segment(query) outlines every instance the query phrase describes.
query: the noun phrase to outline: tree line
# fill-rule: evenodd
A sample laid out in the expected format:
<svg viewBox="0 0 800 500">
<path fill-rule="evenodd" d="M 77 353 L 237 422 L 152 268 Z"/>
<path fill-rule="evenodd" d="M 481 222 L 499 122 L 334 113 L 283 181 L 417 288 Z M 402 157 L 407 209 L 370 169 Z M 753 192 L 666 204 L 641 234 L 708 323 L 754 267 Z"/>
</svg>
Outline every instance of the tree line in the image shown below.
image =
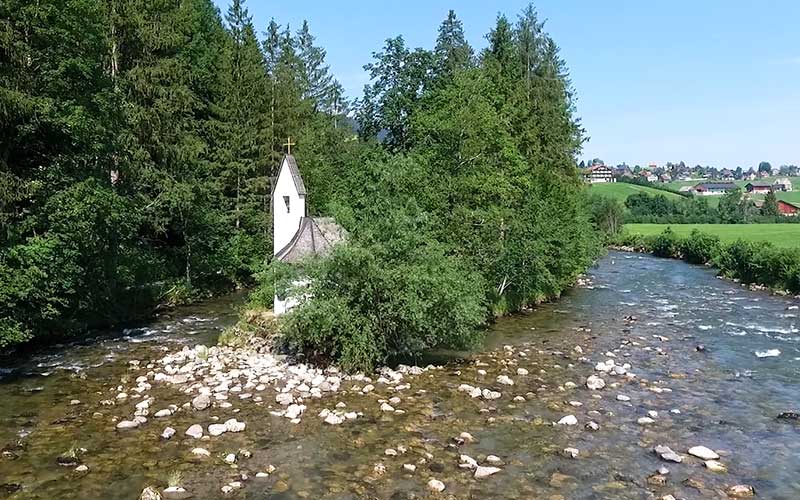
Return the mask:
<svg viewBox="0 0 800 500">
<path fill-rule="evenodd" d="M 345 149 L 353 133 L 340 126 L 347 108 L 342 89 L 325 64 L 325 50 L 317 46 L 307 23 L 294 30 L 273 21 L 259 34 L 241 0 L 233 0 L 224 17 L 210 0 L 163 1 L 137 0 L 10 0 L 0 3 L 0 348 L 41 336 L 64 333 L 149 312 L 156 303 L 186 301 L 210 290 L 248 284 L 271 250 L 270 181 L 287 136 L 296 137 L 312 173 L 329 156 Z"/>
</svg>

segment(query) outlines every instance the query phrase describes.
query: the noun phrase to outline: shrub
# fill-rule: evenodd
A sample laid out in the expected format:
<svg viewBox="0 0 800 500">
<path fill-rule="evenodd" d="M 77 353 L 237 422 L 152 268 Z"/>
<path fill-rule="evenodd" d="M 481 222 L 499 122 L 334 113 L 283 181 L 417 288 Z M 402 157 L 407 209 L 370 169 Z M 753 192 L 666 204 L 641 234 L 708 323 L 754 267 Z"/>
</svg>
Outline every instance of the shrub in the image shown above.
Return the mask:
<svg viewBox="0 0 800 500">
<path fill-rule="evenodd" d="M 280 326 L 283 346 L 294 352 L 302 352 L 316 361 L 326 362 L 335 361 L 346 370 L 369 370 L 393 358 L 419 356 L 426 348 L 472 348 L 482 336 L 478 329 L 485 320 L 484 287 L 479 275 L 467 269 L 458 259 L 447 255 L 435 245 L 426 245 L 398 253 L 396 247 L 379 243 L 368 245 L 353 243 L 337 247 L 329 258 L 305 263 L 302 271 L 310 278 L 308 287 L 287 292 L 301 299 L 300 305 L 285 316 Z"/>
<path fill-rule="evenodd" d="M 720 242 L 717 236 L 706 234 L 694 229 L 688 237 L 680 241 L 680 251 L 683 257 L 687 262 L 695 264 L 705 264 L 712 261 L 719 251 Z"/>
<path fill-rule="evenodd" d="M 651 246 L 653 254 L 660 257 L 675 258 L 680 256 L 680 248 L 679 239 L 675 233 L 668 226 L 663 232 L 655 237 L 652 241 Z"/>
</svg>

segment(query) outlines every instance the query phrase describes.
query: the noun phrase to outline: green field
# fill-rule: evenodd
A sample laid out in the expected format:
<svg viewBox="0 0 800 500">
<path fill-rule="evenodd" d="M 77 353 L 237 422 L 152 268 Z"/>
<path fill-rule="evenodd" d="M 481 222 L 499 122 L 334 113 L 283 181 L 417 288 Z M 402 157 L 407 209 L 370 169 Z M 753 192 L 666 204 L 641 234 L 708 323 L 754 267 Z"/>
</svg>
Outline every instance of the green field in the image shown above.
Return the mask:
<svg viewBox="0 0 800 500">
<path fill-rule="evenodd" d="M 625 224 L 625 230 L 630 234 L 641 234 L 646 236 L 659 234 L 669 226 L 678 236 L 687 236 L 694 228 L 706 233 L 716 235 L 723 242 L 729 243 L 739 239 L 754 241 L 766 241 L 780 247 L 800 247 L 800 224 Z"/>
<path fill-rule="evenodd" d="M 617 183 L 599 183 L 590 185 L 590 193 L 595 194 L 599 194 L 616 199 L 624 203 L 628 196 L 638 193 L 644 193 L 652 196 L 662 194 L 671 199 L 678 199 L 682 196 L 670 192 L 632 184 L 619 182 Z"/>
</svg>

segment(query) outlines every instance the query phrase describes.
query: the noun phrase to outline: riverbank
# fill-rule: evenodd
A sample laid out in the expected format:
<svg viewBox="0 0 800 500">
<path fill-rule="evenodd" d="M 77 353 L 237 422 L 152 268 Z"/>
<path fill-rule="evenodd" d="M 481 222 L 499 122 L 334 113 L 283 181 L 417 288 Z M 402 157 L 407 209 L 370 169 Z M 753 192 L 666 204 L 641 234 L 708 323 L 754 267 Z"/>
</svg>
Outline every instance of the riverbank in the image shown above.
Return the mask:
<svg viewBox="0 0 800 500">
<path fill-rule="evenodd" d="M 649 253 L 656 256 L 683 260 L 692 264 L 708 265 L 718 270 L 720 275 L 737 283 L 743 283 L 750 286 L 755 290 L 769 290 L 778 295 L 800 295 L 800 248 L 780 248 L 764 242 L 739 239 L 729 243 L 723 243 L 717 236 L 701 232 L 695 229 L 686 236 L 680 236 L 667 227 L 661 234 L 646 236 L 624 232 L 615 238 L 611 246 L 619 250 Z"/>
<path fill-rule="evenodd" d="M 286 498 L 543 498 L 554 499 L 727 498 L 755 491 L 762 498 L 790 498 L 800 492 L 793 465 L 798 449 L 795 420 L 777 417 L 797 409 L 797 301 L 756 294 L 716 279 L 711 271 L 669 260 L 611 252 L 581 285 L 555 303 L 540 305 L 533 313 L 502 319 L 494 326 L 485 349 L 421 367 L 400 367 L 368 375 L 351 375 L 294 364 L 258 345 L 245 350 L 212 346 L 220 332 L 237 319 L 228 305 L 171 319 L 114 342 L 109 341 L 20 366 L 0 384 L 0 441 L 14 457 L 0 461 L 6 489 L 20 487 L 10 498 L 50 497 L 136 498 L 146 486 L 173 499 L 178 487 L 199 498 L 242 498 L 256 494 Z M 77 461 L 62 467 L 56 460 L 72 449 Z"/>
</svg>

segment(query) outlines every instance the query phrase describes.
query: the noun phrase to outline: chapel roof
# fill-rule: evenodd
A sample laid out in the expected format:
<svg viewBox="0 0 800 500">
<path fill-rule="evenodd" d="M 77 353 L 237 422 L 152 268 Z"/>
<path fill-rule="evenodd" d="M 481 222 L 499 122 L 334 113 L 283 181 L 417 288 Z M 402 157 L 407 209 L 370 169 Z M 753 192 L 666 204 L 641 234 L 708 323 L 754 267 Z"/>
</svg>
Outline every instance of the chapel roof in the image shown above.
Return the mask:
<svg viewBox="0 0 800 500">
<path fill-rule="evenodd" d="M 293 155 L 289 154 L 284 156 L 284 160 L 287 164 L 297 191 L 299 195 L 305 196 L 307 194 L 305 186 L 295 159 Z M 281 164 L 283 165 L 283 161 Z"/>
<path fill-rule="evenodd" d="M 346 231 L 331 218 L 319 217 L 315 218 L 309 217 L 302 217 L 300 223 L 300 227 L 291 240 L 275 255 L 276 259 L 289 263 L 295 263 L 310 255 L 328 255 L 335 244 L 345 239 Z"/>
</svg>

